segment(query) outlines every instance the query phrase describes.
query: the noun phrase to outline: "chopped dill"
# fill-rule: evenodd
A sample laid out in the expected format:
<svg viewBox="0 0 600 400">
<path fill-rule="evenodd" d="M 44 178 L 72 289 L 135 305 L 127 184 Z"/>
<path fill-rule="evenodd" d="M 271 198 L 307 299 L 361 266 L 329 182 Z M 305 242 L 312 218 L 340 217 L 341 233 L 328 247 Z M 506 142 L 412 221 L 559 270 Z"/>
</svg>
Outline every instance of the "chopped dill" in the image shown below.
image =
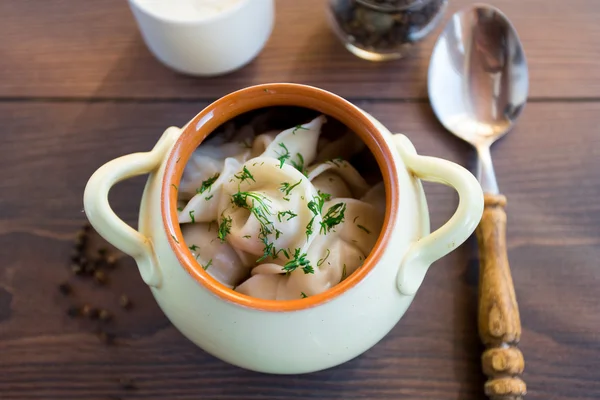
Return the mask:
<svg viewBox="0 0 600 400">
<path fill-rule="evenodd" d="M 211 259 L 210 259 L 207 264 L 203 266 L 203 269 L 206 270 L 212 265 L 213 260 Z"/>
<path fill-rule="evenodd" d="M 297 157 L 299 161 L 296 163 L 295 161 L 291 160 L 291 163 L 293 167 L 303 174 L 306 175 L 306 172 L 304 166 L 304 159 L 301 153 L 296 153 L 296 157 Z"/>
<path fill-rule="evenodd" d="M 286 221 L 289 221 L 298 215 L 294 213 L 290 210 L 286 211 L 282 211 L 278 212 L 277 217 L 279 222 L 282 222 L 282 218 L 286 218 L 287 215 L 287 217 Z"/>
<path fill-rule="evenodd" d="M 195 219 L 194 214 L 195 210 L 190 210 L 189 213 L 190 218 L 192 223 L 195 223 Z"/>
<path fill-rule="evenodd" d="M 171 185 L 177 192 L 178 188 L 175 184 L 171 184 Z"/>
<path fill-rule="evenodd" d="M 280 191 L 282 191 L 287 196 L 289 196 L 292 190 L 299 185 L 302 181 L 301 178 L 298 182 L 292 185 L 289 183 L 285 182 L 281 183 Z"/>
<path fill-rule="evenodd" d="M 343 264 L 342 276 L 341 277 L 340 282 L 342 282 L 347 276 L 346 264 Z"/>
<path fill-rule="evenodd" d="M 248 167 L 244 166 L 241 172 L 233 176 L 238 179 L 239 179 L 241 183 L 242 183 L 247 180 L 251 180 L 254 182 L 256 182 L 253 176 L 247 168 Z"/>
<path fill-rule="evenodd" d="M 216 174 L 211 177 L 210 177 L 202 182 L 200 187 L 196 189 L 196 194 L 201 194 L 205 192 L 205 191 L 209 191 L 210 193 L 211 188 L 215 181 L 219 178 L 220 174 L 221 173 L 216 173 Z"/>
<path fill-rule="evenodd" d="M 218 233 L 218 238 L 219 238 L 221 242 L 225 242 L 226 235 L 230 233 L 232 224 L 232 218 L 230 217 L 223 217 L 219 226 Z"/>
<path fill-rule="evenodd" d="M 191 251 L 197 251 L 199 248 L 200 247 L 194 244 L 188 247 Z"/>
<path fill-rule="evenodd" d="M 175 236 L 171 234 L 172 239 L 178 244 L 179 244 L 179 242 Z"/>
<path fill-rule="evenodd" d="M 277 157 L 280 163 L 279 165 L 280 169 L 282 169 L 285 162 L 287 160 L 290 158 L 290 153 L 284 143 L 279 143 L 279 146 L 283 148 L 284 152 L 283 154 L 278 154 L 279 157 Z"/>
<path fill-rule="evenodd" d="M 326 260 L 329 256 L 330 254 L 330 250 L 328 249 L 326 250 L 327 252 L 326 256 L 318 261 L 317 264 L 318 267 L 322 265 Z"/>
<path fill-rule="evenodd" d="M 285 264 L 282 268 L 286 273 L 290 273 L 299 268 L 303 270 L 305 274 L 313 273 L 314 275 L 314 270 L 310 264 L 310 260 L 306 259 L 307 255 L 306 253 L 301 253 L 301 248 L 295 248 L 293 258 Z"/>
<path fill-rule="evenodd" d="M 206 202 L 207 201 L 213 198 L 215 196 L 211 194 L 210 196 L 206 197 L 205 198 Z"/>
<path fill-rule="evenodd" d="M 297 125 L 292 132 L 293 135 L 295 135 L 295 133 L 299 130 L 309 130 L 309 128 L 304 127 L 301 125 Z"/>
<path fill-rule="evenodd" d="M 346 207 L 346 203 L 340 202 L 329 208 L 326 214 L 324 215 L 320 224 L 321 225 L 320 232 L 322 234 L 326 234 L 330 232 L 333 228 L 344 221 Z"/>
<path fill-rule="evenodd" d="M 303 292 L 301 292 L 301 298 L 304 298 L 302 299 L 309 297 Z"/>
<path fill-rule="evenodd" d="M 180 212 L 184 211 L 183 210 L 183 208 L 181 207 L 177 207 L 177 211 Z"/>
</svg>

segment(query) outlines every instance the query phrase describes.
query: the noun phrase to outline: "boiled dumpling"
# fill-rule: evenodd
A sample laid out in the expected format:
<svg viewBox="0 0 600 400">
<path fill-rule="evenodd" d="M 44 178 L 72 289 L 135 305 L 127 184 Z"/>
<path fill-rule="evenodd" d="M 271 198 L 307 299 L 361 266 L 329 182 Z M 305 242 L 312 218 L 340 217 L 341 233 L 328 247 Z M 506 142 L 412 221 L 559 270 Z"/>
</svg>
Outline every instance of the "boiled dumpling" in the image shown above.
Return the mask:
<svg viewBox="0 0 600 400">
<path fill-rule="evenodd" d="M 303 171 L 305 167 L 312 163 L 316 156 L 317 145 L 322 126 L 326 121 L 325 116 L 319 116 L 308 123 L 285 130 L 276 136 L 274 140 L 267 146 L 261 157 L 269 157 L 281 160 L 285 163 L 296 166 L 296 168 Z"/>
<path fill-rule="evenodd" d="M 324 143 L 320 148 L 320 149 L 315 160 L 317 162 L 323 162 L 335 159 L 349 159 L 356 154 L 363 150 L 365 146 L 363 142 L 357 138 L 355 134 L 351 132 L 348 132 L 341 137 L 333 141 Z"/>
<path fill-rule="evenodd" d="M 233 248 L 227 243 L 221 242 L 217 236 L 217 228 L 215 223 L 197 223 L 182 225 L 182 233 L 186 244 L 199 264 L 203 266 L 207 273 L 223 284 L 231 288 L 237 285 L 249 275 L 249 269 L 245 268 Z"/>
<path fill-rule="evenodd" d="M 240 168 L 240 162 L 234 158 L 227 158 L 224 162 L 221 170 L 214 175 L 209 177 L 201 183 L 195 194 L 182 210 L 178 214 L 179 223 L 200 222 L 209 222 L 217 220 L 219 213 L 218 208 L 221 198 L 223 185 L 233 178 L 233 174 Z"/>
<path fill-rule="evenodd" d="M 330 194 L 332 198 L 341 197 L 350 197 L 359 198 L 363 196 L 369 188 L 368 184 L 365 180 L 351 164 L 344 160 L 332 160 L 311 167 L 307 175 L 309 179 L 315 187 L 322 192 Z"/>
<path fill-rule="evenodd" d="M 258 157 L 248 161 L 224 184 L 218 214 L 218 220 L 226 232 L 226 240 L 235 248 L 253 255 L 258 259 L 275 258 L 282 257 L 286 259 L 290 257 L 290 251 L 297 249 L 305 250 L 314 236 L 314 231 L 321 221 L 320 216 L 311 211 L 309 204 L 319 195 L 306 177 L 290 165 L 280 163 L 272 158 Z"/>
<path fill-rule="evenodd" d="M 343 203 L 345 211 L 343 221 L 328 231 L 324 229 L 313 240 L 307 252 L 307 257 L 315 272 L 311 274 L 306 274 L 301 270 L 297 269 L 288 274 L 277 264 L 265 264 L 255 267 L 250 278 L 236 288 L 236 291 L 255 297 L 274 300 L 285 300 L 296 299 L 324 292 L 340 282 L 362 265 L 377 240 L 383 221 L 378 211 L 374 206 L 352 198 L 331 200 L 324 205 L 325 219 L 329 211 L 338 204 Z"/>
</svg>

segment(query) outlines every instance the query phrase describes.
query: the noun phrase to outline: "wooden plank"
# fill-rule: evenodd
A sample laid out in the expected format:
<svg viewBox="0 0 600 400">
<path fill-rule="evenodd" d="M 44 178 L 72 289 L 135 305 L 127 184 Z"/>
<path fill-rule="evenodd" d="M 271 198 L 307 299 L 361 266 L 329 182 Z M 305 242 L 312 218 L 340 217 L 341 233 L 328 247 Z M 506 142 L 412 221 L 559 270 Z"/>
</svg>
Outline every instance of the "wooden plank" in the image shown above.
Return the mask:
<svg viewBox="0 0 600 400">
<path fill-rule="evenodd" d="M 303 376 L 272 376 L 248 372 L 222 363 L 193 346 L 170 325 L 143 284 L 132 261 L 125 257 L 106 290 L 76 279 L 73 303 L 87 302 L 115 309 L 116 319 L 110 326 L 119 337 L 114 347 L 102 345 L 91 332 L 95 325 L 65 317 L 65 309 L 71 302 L 58 294 L 56 285 L 69 276 L 66 265 L 75 232 L 84 221 L 81 196 L 86 180 L 100 164 L 125 153 L 150 149 L 162 131 L 171 124 L 180 125 L 196 113 L 204 103 L 173 104 L 24 102 L 0 104 L 0 124 L 3 128 L 3 145 L 0 149 L 0 327 L 0 391 L 3 399 L 98 399 L 111 398 L 204 399 L 276 399 L 280 398 L 349 399 L 482 399 L 483 376 L 479 371 L 480 347 L 476 331 L 477 253 L 472 240 L 432 267 L 408 313 L 383 341 L 360 357 L 337 368 Z M 531 397 L 588 400 L 600 398 L 599 292 L 600 218 L 598 198 L 600 194 L 600 143 L 596 128 L 600 104 L 529 104 L 518 127 L 493 148 L 500 186 L 508 198 L 508 246 L 524 329 L 521 347 L 527 361 L 525 377 Z M 445 133 L 434 121 L 427 104 L 362 102 L 362 106 L 394 131 L 406 132 L 420 153 L 471 165 L 474 153 L 464 144 Z M 110 197 L 116 212 L 130 222 L 135 221 L 144 178 L 120 183 Z M 434 228 L 449 218 L 457 204 L 457 196 L 444 186 L 426 185 Z M 117 298 L 124 291 L 136 302 L 131 312 L 118 311 Z M 129 392 L 119 388 L 119 378 L 134 378 L 139 389 Z"/>
<path fill-rule="evenodd" d="M 121 0 L 97 0 L 93 2 L 76 0 L 0 1 L 0 13 L 3 22 L 0 27 L 0 96 L 84 97 L 89 98 L 179 98 L 212 99 L 246 86 L 267 82 L 295 82 L 315 85 L 352 98 L 392 98 L 401 99 L 426 98 L 426 70 L 433 43 L 441 27 L 407 60 L 383 64 L 376 64 L 360 60 L 347 52 L 329 30 L 326 18 L 326 2 L 322 0 L 277 0 L 276 27 L 265 49 L 255 61 L 241 70 L 227 76 L 213 79 L 198 79 L 180 76 L 160 65 L 149 53 L 141 40 L 126 2 Z M 552 1 L 544 0 L 490 0 L 512 19 L 522 38 L 530 65 L 531 87 L 530 95 L 535 98 L 563 98 L 600 97 L 600 70 L 598 62 L 600 29 L 600 2 L 593 0 Z M 446 22 L 452 12 L 473 2 L 467 0 L 451 0 L 445 18 Z"/>
</svg>

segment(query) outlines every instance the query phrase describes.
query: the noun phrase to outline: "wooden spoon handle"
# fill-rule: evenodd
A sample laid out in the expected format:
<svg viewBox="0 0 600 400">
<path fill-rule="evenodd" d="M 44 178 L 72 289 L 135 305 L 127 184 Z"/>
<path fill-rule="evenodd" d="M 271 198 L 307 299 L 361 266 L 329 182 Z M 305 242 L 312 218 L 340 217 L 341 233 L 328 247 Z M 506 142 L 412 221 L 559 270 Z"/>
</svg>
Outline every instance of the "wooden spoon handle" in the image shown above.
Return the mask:
<svg viewBox="0 0 600 400">
<path fill-rule="evenodd" d="M 491 400 L 521 400 L 526 393 L 526 385 L 520 377 L 524 369 L 524 361 L 522 353 L 516 346 L 520 339 L 521 329 L 519 313 L 507 255 L 506 242 L 506 197 L 502 195 L 485 194 L 485 206 L 483 216 L 476 232 L 479 246 L 480 260 L 479 293 L 479 313 L 478 324 L 480 337 L 486 348 L 482 357 L 483 372 L 488 378 L 485 387 L 485 393 Z"/>
</svg>

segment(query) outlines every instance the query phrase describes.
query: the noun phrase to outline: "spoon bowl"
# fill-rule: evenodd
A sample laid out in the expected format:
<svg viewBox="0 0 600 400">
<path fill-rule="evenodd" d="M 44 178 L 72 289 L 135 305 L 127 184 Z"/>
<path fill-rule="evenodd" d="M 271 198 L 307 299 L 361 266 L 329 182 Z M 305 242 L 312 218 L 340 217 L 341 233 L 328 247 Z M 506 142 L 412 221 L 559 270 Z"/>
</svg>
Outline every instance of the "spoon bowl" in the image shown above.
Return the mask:
<svg viewBox="0 0 600 400">
<path fill-rule="evenodd" d="M 521 43 L 513 26 L 501 11 L 493 7 L 485 5 L 477 5 L 454 14 L 437 42 L 431 57 L 428 76 L 428 89 L 430 101 L 436 115 L 445 128 L 457 136 L 477 147 L 481 145 L 489 145 L 509 131 L 520 114 L 526 102 L 528 91 L 528 67 Z"/>
</svg>

